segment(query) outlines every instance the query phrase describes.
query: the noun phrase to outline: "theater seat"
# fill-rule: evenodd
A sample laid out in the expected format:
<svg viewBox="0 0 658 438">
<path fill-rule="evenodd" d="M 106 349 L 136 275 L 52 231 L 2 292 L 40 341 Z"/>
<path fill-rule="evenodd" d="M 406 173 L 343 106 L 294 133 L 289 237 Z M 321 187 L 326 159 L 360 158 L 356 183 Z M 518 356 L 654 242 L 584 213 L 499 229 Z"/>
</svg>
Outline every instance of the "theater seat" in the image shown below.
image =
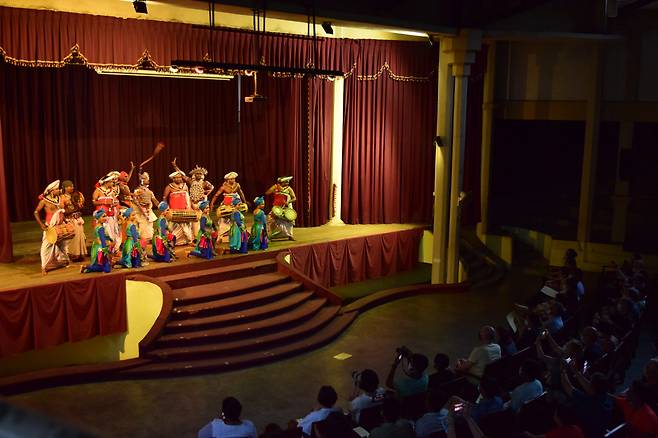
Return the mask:
<svg viewBox="0 0 658 438">
<path fill-rule="evenodd" d="M 366 409 L 361 410 L 359 414 L 359 426 L 369 431 L 383 424 L 384 420 L 381 411 L 381 405 L 377 405 Z"/>
<path fill-rule="evenodd" d="M 545 391 L 543 394 L 527 402 L 522 406 L 518 417 L 520 430 L 526 431 L 537 434 L 542 434 L 550 430 L 553 425 L 553 411 L 550 407 L 547 398 L 547 394 Z"/>
<path fill-rule="evenodd" d="M 407 419 L 415 421 L 421 417 L 426 411 L 427 392 L 420 393 L 400 399 L 401 413 L 401 417 Z"/>
<path fill-rule="evenodd" d="M 510 409 L 506 409 L 499 412 L 496 412 L 485 416 L 480 419 L 479 425 L 482 431 L 487 437 L 496 438 L 510 437 L 515 428 L 516 419 L 515 413 Z"/>
</svg>

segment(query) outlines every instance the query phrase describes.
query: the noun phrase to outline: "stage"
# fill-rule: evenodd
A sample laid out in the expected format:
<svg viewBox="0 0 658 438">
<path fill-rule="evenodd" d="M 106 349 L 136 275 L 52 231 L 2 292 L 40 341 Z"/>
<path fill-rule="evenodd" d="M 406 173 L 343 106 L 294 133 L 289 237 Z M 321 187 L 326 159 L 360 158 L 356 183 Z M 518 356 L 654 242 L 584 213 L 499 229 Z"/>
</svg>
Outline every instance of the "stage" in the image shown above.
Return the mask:
<svg viewBox="0 0 658 438">
<path fill-rule="evenodd" d="M 41 241 L 41 231 L 34 221 L 12 223 L 13 249 L 15 259 L 14 263 L 0 264 L 0 277 L 4 279 L 0 287 L 0 292 L 25 287 L 74 280 L 103 274 L 80 274 L 78 269 L 80 265 L 88 263 L 88 257 L 84 262 L 72 263 L 69 267 L 51 271 L 45 276 L 41 275 L 39 252 Z M 378 224 L 374 225 L 349 225 L 337 226 L 325 225 L 317 227 L 295 228 L 295 241 L 283 240 L 275 240 L 271 242 L 267 251 L 276 251 L 293 247 L 310 244 L 411 229 L 421 227 L 421 225 L 407 224 Z M 184 257 L 191 247 L 187 246 L 180 246 L 176 248 L 178 258 L 173 264 L 177 265 L 203 263 L 201 259 Z M 140 273 L 147 275 L 149 270 L 161 268 L 166 264 L 152 262 L 145 267 L 134 269 L 113 270 L 113 272 Z M 93 235 L 91 217 L 85 217 L 85 230 L 88 240 Z M 222 255 L 221 258 L 230 258 L 243 257 L 243 255 Z M 247 218 L 247 228 L 250 229 L 252 221 L 251 214 Z"/>
</svg>

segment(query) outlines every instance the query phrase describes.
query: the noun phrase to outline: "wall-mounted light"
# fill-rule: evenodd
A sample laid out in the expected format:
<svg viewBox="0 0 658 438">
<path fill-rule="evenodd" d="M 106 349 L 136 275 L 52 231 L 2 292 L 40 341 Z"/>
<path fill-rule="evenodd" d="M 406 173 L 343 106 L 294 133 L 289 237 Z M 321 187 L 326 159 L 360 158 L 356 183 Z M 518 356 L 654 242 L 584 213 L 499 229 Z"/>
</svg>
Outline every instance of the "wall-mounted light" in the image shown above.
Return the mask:
<svg viewBox="0 0 658 438">
<path fill-rule="evenodd" d="M 134 8 L 136 13 L 148 14 L 146 2 L 145 0 L 133 0 L 133 6 Z"/>
<path fill-rule="evenodd" d="M 333 35 L 334 31 L 332 27 L 332 26 L 331 22 L 326 21 L 322 23 L 322 27 L 325 33 Z"/>
</svg>

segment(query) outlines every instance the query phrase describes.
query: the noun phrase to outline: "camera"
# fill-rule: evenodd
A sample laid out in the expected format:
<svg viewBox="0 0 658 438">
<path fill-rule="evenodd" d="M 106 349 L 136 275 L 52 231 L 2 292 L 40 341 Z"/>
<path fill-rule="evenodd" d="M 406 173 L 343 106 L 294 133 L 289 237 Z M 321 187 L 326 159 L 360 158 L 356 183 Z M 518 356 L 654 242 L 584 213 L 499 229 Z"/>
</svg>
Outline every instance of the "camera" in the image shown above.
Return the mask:
<svg viewBox="0 0 658 438">
<path fill-rule="evenodd" d="M 405 357 L 407 358 L 411 356 L 413 354 L 411 350 L 405 346 L 401 346 L 396 349 L 397 359 L 398 361 Z"/>
</svg>

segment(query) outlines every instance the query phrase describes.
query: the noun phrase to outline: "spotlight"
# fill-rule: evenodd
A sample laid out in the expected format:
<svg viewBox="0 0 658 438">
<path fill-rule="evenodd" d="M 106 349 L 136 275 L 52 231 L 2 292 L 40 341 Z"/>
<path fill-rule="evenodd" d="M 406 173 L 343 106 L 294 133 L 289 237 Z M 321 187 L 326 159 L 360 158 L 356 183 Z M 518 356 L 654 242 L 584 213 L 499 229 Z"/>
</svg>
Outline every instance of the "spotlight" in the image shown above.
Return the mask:
<svg viewBox="0 0 658 438">
<path fill-rule="evenodd" d="M 436 136 L 433 141 L 433 145 L 436 147 L 441 147 L 445 146 L 441 137 L 440 136 Z"/>
<path fill-rule="evenodd" d="M 176 73 L 180 70 L 179 69 L 177 66 L 173 65 L 169 67 L 169 71 L 172 73 Z"/>
<path fill-rule="evenodd" d="M 147 8 L 146 1 L 144 0 L 133 0 L 133 5 L 136 13 L 148 14 Z"/>
<path fill-rule="evenodd" d="M 332 34 L 334 33 L 331 22 L 326 21 L 322 23 L 322 27 L 324 30 L 326 34 Z"/>
</svg>

